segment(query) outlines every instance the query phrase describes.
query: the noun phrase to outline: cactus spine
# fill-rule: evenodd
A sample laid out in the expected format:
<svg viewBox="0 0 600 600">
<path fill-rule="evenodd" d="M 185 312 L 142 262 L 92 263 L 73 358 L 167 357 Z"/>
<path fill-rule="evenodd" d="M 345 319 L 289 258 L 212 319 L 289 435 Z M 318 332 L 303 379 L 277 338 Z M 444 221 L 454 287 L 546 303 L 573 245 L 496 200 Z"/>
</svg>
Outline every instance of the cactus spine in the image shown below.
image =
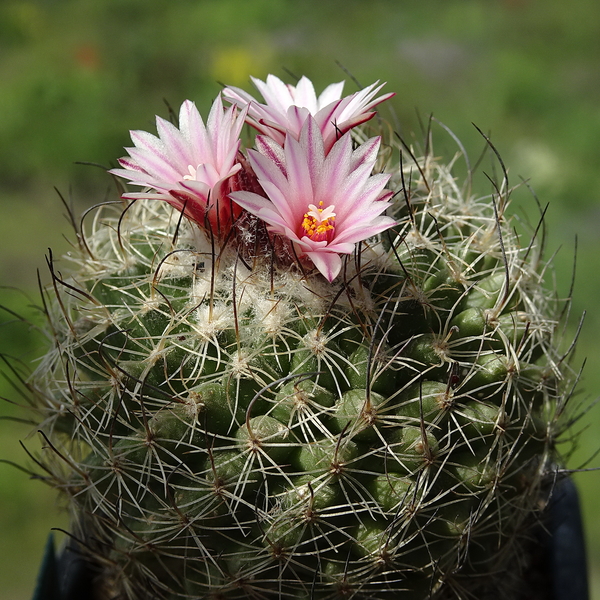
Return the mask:
<svg viewBox="0 0 600 600">
<path fill-rule="evenodd" d="M 74 532 L 100 568 L 99 597 L 132 599 L 327 598 L 516 598 L 517 572 L 526 561 L 527 532 L 545 498 L 545 486 L 557 458 L 555 447 L 570 377 L 556 340 L 560 306 L 543 286 L 544 265 L 536 235 L 524 242 L 507 213 L 509 191 L 506 178 L 490 196 L 478 197 L 453 177 L 453 167 L 427 153 L 421 158 L 391 142 L 386 151 L 379 149 L 374 171 L 386 174 L 387 190 L 395 194 L 383 229 L 355 244 L 334 277 L 297 243 L 284 238 L 244 206 L 228 205 L 227 213 L 190 211 L 190 189 L 167 202 L 149 196 L 98 207 L 88 232 L 79 231 L 70 274 L 63 279 L 56 270 L 45 301 L 54 342 L 31 381 L 49 448 L 44 463 L 71 506 Z M 264 195 L 259 162 L 239 156 L 219 198 L 223 207 L 229 194 L 249 204 L 245 191 Z M 334 219 L 316 206 L 304 215 L 312 229 L 327 232 Z M 280 144 L 258 140 L 261 156 L 283 156 Z M 358 153 L 367 143 L 363 129 L 350 132 Z"/>
</svg>

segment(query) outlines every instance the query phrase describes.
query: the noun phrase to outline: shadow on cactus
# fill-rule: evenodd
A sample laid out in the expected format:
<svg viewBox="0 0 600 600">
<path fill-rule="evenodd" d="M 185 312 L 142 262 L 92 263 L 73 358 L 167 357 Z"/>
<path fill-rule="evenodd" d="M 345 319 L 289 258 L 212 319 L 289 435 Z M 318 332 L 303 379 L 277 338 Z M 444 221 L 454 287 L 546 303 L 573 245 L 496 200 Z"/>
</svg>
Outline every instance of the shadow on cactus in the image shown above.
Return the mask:
<svg viewBox="0 0 600 600">
<path fill-rule="evenodd" d="M 288 87 L 273 77 L 256 82 L 265 104 L 234 88 L 225 89 L 205 124 L 192 103 L 183 103 L 178 125 L 157 119 L 158 136 L 132 131 L 133 146 L 113 174 L 142 189 L 92 209 L 77 233 L 68 276 L 49 261 L 53 284 L 43 293 L 53 344 L 28 383 L 47 447 L 39 459 L 48 481 L 70 500 L 72 535 L 97 569 L 98 598 L 222 599 L 247 598 L 333 599 L 518 598 L 534 526 L 539 520 L 561 461 L 555 445 L 568 424 L 564 414 L 576 377 L 562 352 L 561 326 L 570 305 L 542 285 L 549 266 L 542 258 L 543 219 L 524 236 L 521 222 L 507 215 L 511 187 L 501 161 L 485 136 L 488 153 L 502 174 L 486 181 L 491 193 L 480 197 L 470 190 L 475 171 L 462 148 L 450 162 L 435 158 L 430 130 L 421 150 L 393 136 L 368 138 L 372 109 L 392 94 L 376 97 L 381 85 L 342 98 L 341 83 L 328 87 L 318 99 L 308 79 Z M 252 150 L 239 149 L 244 120 L 259 131 Z M 464 183 L 453 175 L 459 161 L 466 165 Z"/>
</svg>

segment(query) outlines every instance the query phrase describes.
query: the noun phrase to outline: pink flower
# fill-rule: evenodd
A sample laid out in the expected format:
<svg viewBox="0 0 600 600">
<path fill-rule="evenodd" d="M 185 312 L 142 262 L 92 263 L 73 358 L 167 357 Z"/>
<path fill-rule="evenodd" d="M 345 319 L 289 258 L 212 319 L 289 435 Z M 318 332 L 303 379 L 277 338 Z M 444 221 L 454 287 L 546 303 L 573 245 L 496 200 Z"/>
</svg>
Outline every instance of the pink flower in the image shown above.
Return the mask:
<svg viewBox="0 0 600 600">
<path fill-rule="evenodd" d="M 205 125 L 194 103 L 188 100 L 182 104 L 179 116 L 179 128 L 158 116 L 156 122 L 158 137 L 143 131 L 130 131 L 135 148 L 126 148 L 130 156 L 119 160 L 120 167 L 109 172 L 126 179 L 130 184 L 147 188 L 140 192 L 126 193 L 122 196 L 127 199 L 155 199 L 164 200 L 204 227 L 210 227 L 217 235 L 226 232 L 232 219 L 232 207 L 227 195 L 230 190 L 229 179 L 242 168 L 235 160 L 240 144 L 240 132 L 246 116 L 246 110 L 239 112 L 235 106 L 224 109 L 220 95 L 213 104 L 207 121 Z"/>
<path fill-rule="evenodd" d="M 342 266 L 341 254 L 352 254 L 357 243 L 381 232 L 395 224 L 393 219 L 382 214 L 390 204 L 391 191 L 383 190 L 390 176 L 386 174 L 372 174 L 381 138 L 373 138 L 353 150 L 350 134 L 346 134 L 333 145 L 329 153 L 325 154 L 323 136 L 316 120 L 309 116 L 300 133 L 299 140 L 288 138 L 284 148 L 268 137 L 257 136 L 256 144 L 259 151 L 249 151 L 250 161 L 267 198 L 252 192 L 240 191 L 230 194 L 231 198 L 242 207 L 267 223 L 270 230 L 291 240 L 299 256 L 307 256 L 318 270 L 331 282 L 338 274 Z"/>
<path fill-rule="evenodd" d="M 323 136 L 325 151 L 329 152 L 335 141 L 344 133 L 353 127 L 369 120 L 375 113 L 370 110 L 395 94 L 393 93 L 374 98 L 384 84 L 377 86 L 377 82 L 349 96 L 342 98 L 344 82 L 331 84 L 317 98 L 312 82 L 304 76 L 299 80 L 297 86 L 287 85 L 274 75 L 268 75 L 266 83 L 252 77 L 253 82 L 265 100 L 266 104 L 259 103 L 251 95 L 236 87 L 226 87 L 222 94 L 229 101 L 241 107 L 248 107 L 248 123 L 283 146 L 287 137 L 292 136 L 297 140 L 308 115 L 313 116 Z"/>
</svg>

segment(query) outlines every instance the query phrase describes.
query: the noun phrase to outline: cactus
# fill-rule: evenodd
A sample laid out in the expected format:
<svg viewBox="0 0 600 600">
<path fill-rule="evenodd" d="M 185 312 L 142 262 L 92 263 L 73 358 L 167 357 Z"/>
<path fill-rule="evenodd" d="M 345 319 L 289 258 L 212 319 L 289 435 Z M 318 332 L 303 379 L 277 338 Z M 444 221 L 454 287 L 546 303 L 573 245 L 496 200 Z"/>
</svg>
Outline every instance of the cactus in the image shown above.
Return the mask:
<svg viewBox="0 0 600 600">
<path fill-rule="evenodd" d="M 556 444 L 572 377 L 558 343 L 562 304 L 542 285 L 545 272 L 537 228 L 527 240 L 507 213 L 509 193 L 507 173 L 489 196 L 471 193 L 471 168 L 462 185 L 452 172 L 462 152 L 449 163 L 435 158 L 429 142 L 423 155 L 397 141 L 366 137 L 373 107 L 391 95 L 374 98 L 381 85 L 344 98 L 337 83 L 317 98 L 308 79 L 290 87 L 272 77 L 256 84 L 268 103 L 262 105 L 240 90 L 226 88 L 227 110 L 218 98 L 205 127 L 191 102 L 183 105 L 178 127 L 158 119 L 158 137 L 133 131 L 135 146 L 113 173 L 144 189 L 98 207 L 89 228 L 78 231 L 68 275 L 61 275 L 51 261 L 53 281 L 44 298 L 53 343 L 30 382 L 48 449 L 42 460 L 50 480 L 69 501 L 73 534 L 99 570 L 98 597 L 123 599 L 346 598 L 518 598 L 519 574 L 526 568 L 530 531 L 544 505 L 557 456 Z M 260 130 L 251 151 L 239 149 L 243 120 Z M 304 201 L 299 227 L 288 224 Z M 273 97 L 286 100 L 289 106 L 276 112 Z M 170 174 L 187 162 L 172 182 Z"/>
</svg>

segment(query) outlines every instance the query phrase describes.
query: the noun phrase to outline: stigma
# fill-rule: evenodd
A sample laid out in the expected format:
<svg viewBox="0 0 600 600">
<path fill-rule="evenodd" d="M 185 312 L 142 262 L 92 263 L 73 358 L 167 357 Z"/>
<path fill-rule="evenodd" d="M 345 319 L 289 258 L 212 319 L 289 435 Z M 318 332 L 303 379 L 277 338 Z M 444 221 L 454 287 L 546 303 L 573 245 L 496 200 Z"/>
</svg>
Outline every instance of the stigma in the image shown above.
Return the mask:
<svg viewBox="0 0 600 600">
<path fill-rule="evenodd" d="M 195 168 L 190 164 L 188 167 L 189 174 L 183 176 L 183 180 L 196 180 L 197 178 L 197 168 Z M 199 164 L 198 167 L 200 166 Z"/>
</svg>

